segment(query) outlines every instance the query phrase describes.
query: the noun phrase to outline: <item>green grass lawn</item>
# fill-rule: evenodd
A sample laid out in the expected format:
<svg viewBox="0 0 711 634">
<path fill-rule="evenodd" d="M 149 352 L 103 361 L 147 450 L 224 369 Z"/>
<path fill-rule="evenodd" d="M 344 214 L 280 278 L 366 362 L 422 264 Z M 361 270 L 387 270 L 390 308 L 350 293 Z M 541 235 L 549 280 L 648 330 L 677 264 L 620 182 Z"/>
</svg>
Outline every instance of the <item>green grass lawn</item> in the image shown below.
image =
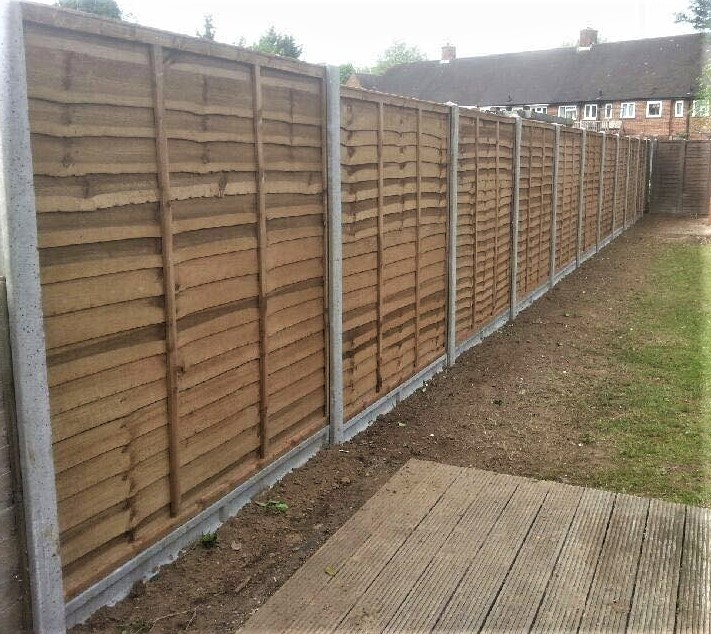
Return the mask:
<svg viewBox="0 0 711 634">
<path fill-rule="evenodd" d="M 662 244 L 648 283 L 636 300 L 628 326 L 617 335 L 613 353 L 619 371 L 604 384 L 597 397 L 598 438 L 607 445 L 612 445 L 612 463 L 592 476 L 591 485 L 635 494 L 652 496 L 689 504 L 711 506 L 711 246 L 691 244 Z"/>
</svg>

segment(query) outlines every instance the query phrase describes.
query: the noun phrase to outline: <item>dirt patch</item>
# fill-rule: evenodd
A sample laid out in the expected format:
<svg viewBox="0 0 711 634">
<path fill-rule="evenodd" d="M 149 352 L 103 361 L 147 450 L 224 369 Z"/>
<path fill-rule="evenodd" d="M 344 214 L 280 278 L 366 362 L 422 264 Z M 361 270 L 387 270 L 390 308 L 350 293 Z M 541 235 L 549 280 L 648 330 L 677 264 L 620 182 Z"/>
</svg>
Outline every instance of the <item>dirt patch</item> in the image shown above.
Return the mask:
<svg viewBox="0 0 711 634">
<path fill-rule="evenodd" d="M 137 584 L 132 596 L 112 608 L 101 609 L 87 624 L 74 628 L 74 632 L 165 632 L 188 631 L 233 632 L 291 576 L 295 570 L 411 457 L 583 485 L 611 460 L 613 448 L 596 439 L 593 411 L 571 404 L 583 403 L 610 372 L 610 348 L 645 283 L 645 276 L 660 241 L 711 241 L 711 228 L 705 220 L 648 217 L 586 264 L 510 324 L 459 359 L 456 367 L 442 374 L 351 442 L 322 452 L 256 501 L 280 500 L 289 506 L 286 512 L 252 503 L 219 530 L 217 543 L 209 549 L 199 543 L 147 584 Z"/>
</svg>

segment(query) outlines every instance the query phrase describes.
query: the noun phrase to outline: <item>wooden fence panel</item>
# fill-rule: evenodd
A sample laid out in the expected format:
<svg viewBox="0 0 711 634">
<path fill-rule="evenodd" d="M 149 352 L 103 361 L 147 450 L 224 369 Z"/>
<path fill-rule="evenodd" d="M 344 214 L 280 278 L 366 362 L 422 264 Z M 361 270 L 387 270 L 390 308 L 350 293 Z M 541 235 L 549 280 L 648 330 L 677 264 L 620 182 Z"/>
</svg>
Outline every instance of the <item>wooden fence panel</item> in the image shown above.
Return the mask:
<svg viewBox="0 0 711 634">
<path fill-rule="evenodd" d="M 630 145 L 630 155 L 629 178 L 626 201 L 627 209 L 627 223 L 632 224 L 637 216 L 638 205 L 637 192 L 640 181 L 640 177 L 639 173 L 641 156 L 640 149 L 640 139 L 636 138 L 629 138 L 628 141 Z"/>
<path fill-rule="evenodd" d="M 603 200 L 600 235 L 602 240 L 609 238 L 613 234 L 615 198 L 615 176 L 617 172 L 617 147 L 619 143 L 619 136 L 607 135 L 605 143 L 605 158 L 603 176 Z"/>
<path fill-rule="evenodd" d="M 684 163 L 683 191 L 682 196 L 681 213 L 685 215 L 707 215 L 709 211 L 709 200 L 711 184 L 711 141 L 687 141 L 686 146 L 686 155 Z"/>
<path fill-rule="evenodd" d="M 651 180 L 650 213 L 696 215 L 708 215 L 711 196 L 711 141 L 705 140 L 694 141 L 680 140 L 657 140 L 654 146 L 654 167 Z"/>
<path fill-rule="evenodd" d="M 346 418 L 352 417 L 373 402 L 414 375 L 444 353 L 446 333 L 446 288 L 447 184 L 449 119 L 447 107 L 386 97 L 353 90 L 344 90 L 342 101 L 342 153 L 344 316 L 344 406 Z"/>
<path fill-rule="evenodd" d="M 63 29 L 27 19 L 25 33 L 42 282 L 65 593 L 69 599 L 231 489 L 262 466 L 326 424 L 324 112 L 323 75 L 303 74 L 196 52 L 166 48 L 126 32 L 123 38 Z"/>
<path fill-rule="evenodd" d="M 618 142 L 619 148 L 617 170 L 617 181 L 614 230 L 618 231 L 623 228 L 626 210 L 626 196 L 628 176 L 628 167 L 629 137 L 618 137 Z"/>
<path fill-rule="evenodd" d="M 582 252 L 586 253 L 596 245 L 597 237 L 600 185 L 600 172 L 602 156 L 602 134 L 588 131 L 586 141 L 584 185 L 583 227 L 582 242 Z"/>
<path fill-rule="evenodd" d="M 462 341 L 499 317 L 508 309 L 510 297 L 511 233 L 511 215 L 515 126 L 514 121 L 476 113 L 460 112 L 460 127 L 458 177 L 460 197 L 458 201 L 458 247 L 457 258 L 458 280 L 457 311 L 457 340 Z"/>
<path fill-rule="evenodd" d="M 522 128 L 521 157 L 521 167 L 519 196 L 517 295 L 520 301 L 549 281 L 550 275 L 550 247 L 552 212 L 555 130 L 550 126 L 524 122 Z"/>
<path fill-rule="evenodd" d="M 557 226 L 556 237 L 556 274 L 576 260 L 577 242 L 580 180 L 579 178 L 582 148 L 582 131 L 570 129 L 562 129 L 560 137 L 559 157 L 558 200 Z"/>
</svg>

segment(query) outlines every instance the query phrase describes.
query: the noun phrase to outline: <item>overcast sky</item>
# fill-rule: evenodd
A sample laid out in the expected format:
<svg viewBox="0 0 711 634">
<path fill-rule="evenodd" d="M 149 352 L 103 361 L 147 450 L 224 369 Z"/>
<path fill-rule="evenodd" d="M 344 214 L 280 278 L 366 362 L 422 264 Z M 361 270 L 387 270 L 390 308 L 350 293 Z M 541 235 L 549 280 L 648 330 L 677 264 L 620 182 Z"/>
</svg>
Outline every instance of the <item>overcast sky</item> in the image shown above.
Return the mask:
<svg viewBox="0 0 711 634">
<path fill-rule="evenodd" d="M 118 0 L 121 8 L 140 24 L 191 35 L 201 26 L 205 14 L 213 14 L 219 42 L 235 43 L 243 35 L 250 44 L 271 25 L 294 36 L 304 50 L 302 58 L 309 62 L 337 64 L 351 62 L 358 66 L 371 66 L 383 50 L 397 40 L 418 46 L 429 59 L 439 59 L 441 46 L 449 42 L 456 46 L 458 57 L 549 48 L 575 43 L 581 28 L 588 26 L 598 29 L 606 41 L 644 38 L 693 32 L 689 26 L 674 23 L 674 13 L 687 9 L 690 0 L 470 0 L 466 1 L 438 0 L 421 1 L 405 0 L 202 0 Z"/>
</svg>

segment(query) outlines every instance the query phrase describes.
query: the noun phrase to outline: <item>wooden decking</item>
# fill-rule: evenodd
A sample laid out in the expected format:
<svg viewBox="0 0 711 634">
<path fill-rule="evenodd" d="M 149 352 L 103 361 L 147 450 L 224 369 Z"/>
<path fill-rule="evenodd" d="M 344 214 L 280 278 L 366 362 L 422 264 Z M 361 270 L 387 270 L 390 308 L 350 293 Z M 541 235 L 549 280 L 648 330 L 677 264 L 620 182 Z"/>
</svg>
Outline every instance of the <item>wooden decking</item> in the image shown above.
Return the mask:
<svg viewBox="0 0 711 634">
<path fill-rule="evenodd" d="M 245 625 L 244 633 L 309 632 L 666 632 L 711 633 L 711 511 L 566 485 L 412 460 L 404 467 L 291 578 Z"/>
</svg>

